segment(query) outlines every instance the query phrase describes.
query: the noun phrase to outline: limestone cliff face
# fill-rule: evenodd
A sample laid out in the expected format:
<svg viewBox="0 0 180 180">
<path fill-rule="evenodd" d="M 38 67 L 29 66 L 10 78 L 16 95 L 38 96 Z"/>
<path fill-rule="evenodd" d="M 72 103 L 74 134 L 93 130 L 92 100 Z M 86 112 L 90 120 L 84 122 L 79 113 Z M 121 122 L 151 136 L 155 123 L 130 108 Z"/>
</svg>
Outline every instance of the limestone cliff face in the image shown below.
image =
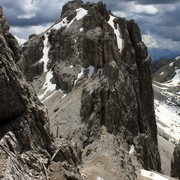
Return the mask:
<svg viewBox="0 0 180 180">
<path fill-rule="evenodd" d="M 44 63 L 43 62 L 39 62 L 39 59 L 41 59 L 43 55 L 43 47 L 44 49 L 43 38 L 45 37 L 41 36 L 32 35 L 29 37 L 29 41 L 28 41 L 22 45 L 22 50 L 24 57 L 26 61 L 25 60 L 24 70 L 24 74 L 28 82 L 29 81 L 33 81 L 33 78 L 38 76 L 42 75 L 43 71 L 43 67 Z M 34 38 L 35 37 L 37 38 Z"/>
<path fill-rule="evenodd" d="M 137 179 L 136 169 L 134 161 L 141 166 L 145 168 L 160 171 L 161 167 L 160 158 L 157 146 L 157 130 L 155 120 L 153 96 L 152 83 L 150 67 L 151 59 L 148 54 L 147 48 L 142 41 L 140 30 L 135 21 L 117 17 L 107 11 L 106 6 L 101 2 L 96 4 L 92 3 L 85 4 L 81 1 L 77 0 L 66 4 L 63 8 L 60 20 L 56 23 L 44 33 L 46 45 L 49 50 L 47 58 L 49 62 L 45 62 L 47 69 L 43 76 L 33 82 L 34 85 L 40 97 L 48 107 L 50 114 L 50 119 L 51 131 L 58 137 L 63 137 L 75 142 L 81 150 L 81 159 L 82 167 L 80 171 L 85 174 L 89 179 L 93 179 L 92 174 L 106 176 L 112 179 Z M 134 148 L 134 155 L 132 156 L 127 152 L 131 150 L 130 146 Z M 48 84 L 55 84 L 54 89 L 48 89 Z M 47 82 L 48 76 L 46 75 L 51 75 L 51 81 Z M 43 81 L 45 75 L 46 81 L 40 85 L 38 83 Z M 107 170 L 116 167 L 113 171 Z M 92 167 L 97 167 L 96 172 Z M 99 166 L 100 160 L 103 165 Z"/>
<path fill-rule="evenodd" d="M 73 143 L 66 140 L 61 140 L 55 143 L 50 135 L 49 120 L 45 106 L 40 102 L 31 85 L 27 83 L 22 72 L 26 72 L 26 69 L 23 68 L 27 66 L 16 39 L 14 37 L 9 31 L 9 27 L 7 23 L 1 7 L 0 8 L 0 125 L 1 129 L 0 134 L 0 179 L 28 180 L 49 179 L 49 175 L 53 179 L 74 179 L 79 180 L 84 179 L 80 174 L 77 166 L 80 161 L 80 154 L 78 148 Z M 36 54 L 36 56 L 24 56 L 29 58 L 29 64 L 36 62 L 36 58 L 41 56 Z M 25 51 L 28 55 L 29 49 L 24 47 Z M 34 49 L 34 53 L 39 50 Z M 27 77 L 32 77 L 32 73 Z M 35 48 L 39 47 L 38 44 Z"/>
<path fill-rule="evenodd" d="M 24 58 L 21 54 L 17 41 L 11 33 L 9 33 L 9 27 L 3 14 L 2 8 L 0 8 L 0 85 L 1 83 L 0 92 L 0 124 L 1 128 L 0 135 L 0 167 L 1 165 L 0 172 L 1 179 L 19 179 L 32 178 L 35 173 L 39 174 L 42 169 L 40 157 L 46 161 L 52 152 L 51 143 L 49 132 L 49 127 L 46 109 L 44 107 L 37 97 L 29 84 L 27 84 L 22 73 L 17 65 L 21 66 Z M 32 170 L 32 175 L 28 174 L 28 170 Z"/>
</svg>

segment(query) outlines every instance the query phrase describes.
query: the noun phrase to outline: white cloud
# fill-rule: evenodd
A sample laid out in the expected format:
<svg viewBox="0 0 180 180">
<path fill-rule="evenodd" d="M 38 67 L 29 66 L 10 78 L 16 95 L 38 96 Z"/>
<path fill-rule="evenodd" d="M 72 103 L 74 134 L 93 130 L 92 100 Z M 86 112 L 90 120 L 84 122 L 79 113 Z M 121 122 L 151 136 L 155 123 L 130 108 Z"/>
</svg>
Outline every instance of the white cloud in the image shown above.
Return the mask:
<svg viewBox="0 0 180 180">
<path fill-rule="evenodd" d="M 111 11 L 116 15 L 117 15 L 121 17 L 124 17 L 129 19 L 133 18 L 134 19 L 143 18 L 145 14 L 148 15 L 156 15 L 160 13 L 159 11 L 159 7 L 155 5 L 145 5 L 137 4 L 134 2 L 122 2 L 121 4 L 123 8 L 121 10 Z"/>
<path fill-rule="evenodd" d="M 136 3 L 139 1 L 115 1 L 101 0 L 107 3 L 107 8 L 111 10 L 114 14 L 127 19 L 135 19 L 141 27 L 141 31 L 144 35 L 142 36 L 144 41 L 149 48 L 174 49 L 179 49 L 180 45 L 180 39 L 178 35 L 180 28 L 178 19 L 180 14 L 178 10 L 180 6 L 180 4 L 150 4 L 146 3 L 144 4 Z M 50 24 L 45 25 L 47 26 L 41 25 L 45 23 L 53 22 L 60 17 L 60 10 L 64 4 L 70 0 L 53 0 L 53 2 L 46 0 L 41 1 L 39 0 L 18 0 L 14 1 L 10 0 L 0 0 L 0 4 L 4 7 L 4 11 L 7 15 L 8 21 L 11 26 L 11 32 L 15 35 L 20 39 L 28 39 L 28 36 L 33 33 L 38 34 L 44 31 Z M 94 2 L 98 2 L 100 0 L 93 0 Z M 85 3 L 89 0 L 84 0 Z M 150 0 L 146 1 L 150 3 Z M 138 2 L 144 2 L 143 0 Z"/>
<path fill-rule="evenodd" d="M 159 12 L 158 8 L 157 8 L 153 5 L 146 5 L 134 4 L 134 7 L 133 12 L 138 13 L 139 13 L 152 14 L 150 15 L 157 14 Z"/>
<path fill-rule="evenodd" d="M 41 25 L 35 26 L 19 27 L 11 27 L 10 32 L 18 38 L 16 39 L 20 39 L 22 40 L 26 39 L 27 40 L 29 35 L 32 34 L 39 34 L 45 31 L 50 25 L 51 24 L 46 24 L 46 26 Z"/>
<path fill-rule="evenodd" d="M 143 33 L 142 38 L 147 47 L 150 48 L 166 49 L 173 50 L 179 50 L 180 45 L 180 41 L 174 41 L 171 39 L 163 38 L 159 36 L 153 35 L 148 35 L 150 34 L 146 35 L 144 34 Z"/>
<path fill-rule="evenodd" d="M 153 36 L 149 35 L 142 35 L 142 38 L 147 47 L 152 48 L 158 48 L 159 47 L 157 42 L 155 38 Z"/>
<path fill-rule="evenodd" d="M 29 14 L 19 15 L 16 17 L 19 19 L 30 19 L 36 16 L 36 14 L 34 12 L 33 14 Z"/>
<path fill-rule="evenodd" d="M 26 42 L 26 39 L 20 38 L 15 35 L 14 35 L 17 40 L 19 44 L 20 45 L 21 45 Z"/>
</svg>

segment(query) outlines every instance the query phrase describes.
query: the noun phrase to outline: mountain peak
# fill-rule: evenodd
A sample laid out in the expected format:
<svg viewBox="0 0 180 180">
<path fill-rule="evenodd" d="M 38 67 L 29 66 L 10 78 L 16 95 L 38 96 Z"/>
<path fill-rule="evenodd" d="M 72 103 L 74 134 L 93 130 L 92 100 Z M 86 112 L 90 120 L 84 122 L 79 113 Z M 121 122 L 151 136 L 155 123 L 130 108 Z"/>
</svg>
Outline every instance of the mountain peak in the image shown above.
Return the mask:
<svg viewBox="0 0 180 180">
<path fill-rule="evenodd" d="M 64 5 L 60 20 L 54 24 L 43 33 L 27 42 L 25 47 L 21 47 L 26 59 L 26 67 L 25 74 L 32 74 L 31 80 L 37 92 L 40 99 L 46 104 L 49 109 L 50 114 L 51 128 L 54 135 L 58 137 L 68 138 L 74 142 L 77 142 L 77 146 L 81 148 L 82 152 L 82 159 L 86 161 L 82 170 L 87 172 L 86 166 L 88 161 L 92 164 L 96 159 L 101 158 L 101 154 L 107 154 L 107 159 L 112 159 L 112 163 L 109 168 L 112 166 L 117 167 L 116 171 L 121 180 L 128 176 L 123 167 L 117 164 L 114 158 L 120 158 L 119 156 L 113 157 L 111 153 L 117 150 L 120 155 L 123 151 L 120 145 L 113 145 L 111 142 L 121 139 L 122 147 L 130 147 L 133 145 L 142 162 L 141 166 L 147 169 L 152 169 L 160 171 L 160 159 L 157 146 L 157 132 L 154 113 L 153 96 L 150 68 L 151 59 L 149 55 L 146 47 L 142 41 L 141 34 L 139 27 L 134 20 L 129 20 L 115 16 L 107 10 L 106 5 L 101 2 L 97 3 L 84 3 L 81 1 L 72 1 Z M 135 175 L 131 163 L 126 163 L 135 179 Z M 100 144 L 96 148 L 98 153 L 94 154 L 93 149 L 96 143 Z M 36 57 L 40 50 L 43 52 L 43 56 Z M 100 169 L 98 171 L 104 176 L 106 172 Z M 145 144 L 151 144 L 150 150 Z M 93 156 L 87 155 L 90 150 Z M 35 57 L 33 61 L 29 57 Z M 42 72 L 42 63 L 44 67 Z M 102 147 L 104 143 L 106 148 Z M 104 152 L 100 153 L 101 149 Z M 123 173 L 118 172 L 123 171 Z"/>
</svg>

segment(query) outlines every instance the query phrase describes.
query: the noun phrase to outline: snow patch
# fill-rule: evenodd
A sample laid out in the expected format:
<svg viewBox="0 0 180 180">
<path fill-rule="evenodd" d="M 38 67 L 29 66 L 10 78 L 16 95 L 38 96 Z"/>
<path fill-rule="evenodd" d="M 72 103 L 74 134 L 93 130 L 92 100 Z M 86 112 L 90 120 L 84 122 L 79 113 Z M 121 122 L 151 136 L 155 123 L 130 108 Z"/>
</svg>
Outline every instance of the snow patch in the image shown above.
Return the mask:
<svg viewBox="0 0 180 180">
<path fill-rule="evenodd" d="M 120 50 L 120 52 L 122 52 L 123 46 L 123 41 L 122 36 L 120 32 L 121 31 L 119 25 L 120 24 L 117 24 L 117 28 L 115 27 L 114 22 L 113 20 L 117 17 L 115 17 L 111 15 L 110 14 L 110 18 L 108 22 L 114 30 L 115 35 L 116 35 L 118 47 Z"/>
<path fill-rule="evenodd" d="M 88 68 L 89 72 L 88 74 L 88 78 L 91 78 L 94 72 L 94 67 L 93 66 L 89 66 Z"/>
<path fill-rule="evenodd" d="M 175 75 L 169 84 L 175 86 L 177 86 L 180 82 L 180 69 L 176 70 L 175 71 L 176 75 Z"/>
<path fill-rule="evenodd" d="M 165 72 L 161 72 L 160 75 L 163 75 L 164 73 Z"/>
<path fill-rule="evenodd" d="M 86 14 L 87 16 L 87 10 L 86 10 L 83 8 L 80 8 L 76 9 L 76 11 L 77 13 L 75 18 L 73 18 L 67 26 L 67 27 L 71 27 L 70 26 L 75 20 L 79 20 L 82 19 Z"/>
<path fill-rule="evenodd" d="M 39 95 L 38 96 L 40 100 L 45 96 L 47 92 L 50 92 L 55 90 L 56 89 L 56 85 L 51 82 L 52 77 L 53 79 L 53 75 L 52 71 L 48 71 L 47 66 L 49 58 L 48 59 L 48 54 L 50 46 L 48 40 L 48 36 L 49 35 L 45 34 L 45 40 L 42 42 L 44 43 L 43 56 L 41 60 L 38 62 L 44 62 L 44 71 L 46 74 L 46 80 L 44 84 L 42 89 L 45 90 L 43 94 Z"/>
<path fill-rule="evenodd" d="M 174 63 L 175 62 L 173 62 L 168 65 L 171 67 L 172 67 Z"/>
<path fill-rule="evenodd" d="M 162 176 L 158 174 L 151 171 L 146 171 L 148 170 L 141 169 L 141 175 L 144 177 L 146 177 L 153 180 L 170 180 L 166 178 L 165 178 Z"/>
<path fill-rule="evenodd" d="M 174 140 L 178 142 L 180 138 L 180 116 L 177 114 L 179 111 L 178 107 L 166 104 L 165 102 L 160 102 L 157 100 L 155 100 L 155 112 L 157 119 L 157 124 L 159 128 L 165 131 L 168 136 L 172 137 Z"/>
<path fill-rule="evenodd" d="M 158 86 L 155 84 L 153 84 L 153 87 L 157 89 L 158 87 L 158 89 L 167 90 L 169 88 L 165 87 L 162 87 Z M 160 82 L 154 81 L 155 82 L 158 84 Z"/>
<path fill-rule="evenodd" d="M 105 180 L 103 178 L 99 177 L 97 177 L 96 180 Z"/>
<path fill-rule="evenodd" d="M 83 9 L 84 8 L 78 8 L 80 9 L 76 9 L 77 14 L 76 17 L 77 21 L 78 20 L 82 19 L 86 14 L 87 16 L 87 10 Z"/>
<path fill-rule="evenodd" d="M 73 68 L 73 65 L 71 65 L 70 68 Z"/>
<path fill-rule="evenodd" d="M 78 74 L 77 78 L 74 82 L 74 85 L 76 85 L 77 81 L 81 78 L 84 73 L 84 68 L 81 68 L 81 72 Z"/>
<path fill-rule="evenodd" d="M 44 102 L 54 95 L 57 91 L 54 91 L 54 92 L 44 99 L 42 102 Z"/>
<path fill-rule="evenodd" d="M 70 26 L 75 20 L 79 20 L 82 19 L 86 14 L 87 16 L 87 10 L 86 10 L 83 8 L 78 8 L 80 9 L 76 9 L 76 11 L 77 13 L 75 18 L 74 18 L 68 23 L 67 17 L 63 18 L 62 21 L 61 21 L 53 26 L 53 27 L 48 30 L 50 31 L 52 29 L 56 29 L 56 30 L 60 29 L 64 27 L 68 27 L 66 28 L 70 27 Z"/>
<path fill-rule="evenodd" d="M 84 28 L 80 28 L 80 32 L 83 32 L 84 30 Z"/>
<path fill-rule="evenodd" d="M 176 67 L 175 73 L 176 73 L 174 77 L 170 80 L 164 83 L 161 83 L 155 82 L 162 85 L 163 86 L 170 87 L 174 87 L 179 85 L 180 83 L 180 69 L 177 69 Z"/>
<path fill-rule="evenodd" d="M 62 99 L 66 97 L 67 95 L 68 94 L 64 94 L 62 97 Z"/>
<path fill-rule="evenodd" d="M 68 21 L 66 16 L 62 21 L 56 24 L 52 27 L 52 29 L 56 29 L 57 30 L 67 26 L 68 25 Z"/>
<path fill-rule="evenodd" d="M 180 58 L 180 56 L 179 56 L 174 59 L 179 60 Z"/>
<path fill-rule="evenodd" d="M 53 84 L 51 81 L 51 80 L 53 77 L 53 72 L 52 71 L 48 71 L 46 75 L 46 80 L 44 84 L 42 89 L 44 90 L 45 89 L 44 93 L 38 96 L 40 100 L 45 96 L 47 92 L 51 92 L 55 90 L 56 88 L 56 84 Z"/>
<path fill-rule="evenodd" d="M 134 145 L 130 145 L 129 155 L 133 154 L 134 153 L 135 149 Z"/>
<path fill-rule="evenodd" d="M 44 43 L 43 56 L 41 60 L 38 62 L 44 62 L 44 72 L 47 72 L 47 66 L 49 58 L 48 59 L 48 54 L 50 47 L 48 40 L 48 36 L 49 35 L 45 34 L 45 40 L 42 42 Z"/>
</svg>

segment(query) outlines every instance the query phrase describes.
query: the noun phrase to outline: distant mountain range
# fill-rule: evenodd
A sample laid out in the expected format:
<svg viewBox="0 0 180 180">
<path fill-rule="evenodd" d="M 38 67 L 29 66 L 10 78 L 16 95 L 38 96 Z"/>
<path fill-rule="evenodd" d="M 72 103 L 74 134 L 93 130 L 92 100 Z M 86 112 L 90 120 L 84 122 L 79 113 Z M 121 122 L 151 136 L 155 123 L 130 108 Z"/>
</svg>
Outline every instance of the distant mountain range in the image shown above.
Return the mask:
<svg viewBox="0 0 180 180">
<path fill-rule="evenodd" d="M 151 56 L 153 61 L 155 61 L 165 58 L 165 59 L 169 59 L 173 58 L 172 59 L 180 55 L 180 49 L 179 51 L 175 50 L 164 49 L 160 49 L 152 48 L 153 49 L 149 49 L 149 52 Z"/>
<path fill-rule="evenodd" d="M 179 141 L 180 137 L 180 57 L 176 57 L 175 59 L 168 59 L 164 60 L 162 59 L 153 63 L 152 66 L 153 78 L 154 100 L 156 119 L 158 130 L 159 136 L 163 137 L 169 141 L 171 141 L 176 144 Z M 180 160 L 176 158 L 176 160 L 172 160 L 171 165 L 172 168 L 171 173 L 172 177 L 176 174 L 180 172 L 179 166 L 177 169 L 177 165 L 176 162 Z M 163 149 L 160 144 L 159 149 L 162 157 L 166 154 L 166 157 L 172 157 L 172 153 L 171 155 L 172 150 L 167 150 Z M 164 158 L 162 158 L 162 170 L 166 173 L 169 174 L 168 170 L 170 166 Z M 177 156 L 176 152 L 173 157 Z M 168 149 L 169 147 L 171 145 L 168 145 Z M 178 149 L 178 146 L 175 148 Z M 161 153 L 164 151 L 164 154 Z M 166 144 L 168 143 L 167 141 Z M 177 152 L 179 151 L 174 151 Z"/>
</svg>

